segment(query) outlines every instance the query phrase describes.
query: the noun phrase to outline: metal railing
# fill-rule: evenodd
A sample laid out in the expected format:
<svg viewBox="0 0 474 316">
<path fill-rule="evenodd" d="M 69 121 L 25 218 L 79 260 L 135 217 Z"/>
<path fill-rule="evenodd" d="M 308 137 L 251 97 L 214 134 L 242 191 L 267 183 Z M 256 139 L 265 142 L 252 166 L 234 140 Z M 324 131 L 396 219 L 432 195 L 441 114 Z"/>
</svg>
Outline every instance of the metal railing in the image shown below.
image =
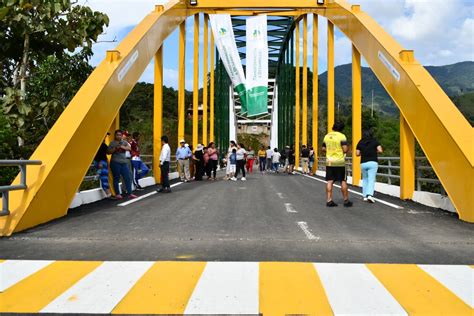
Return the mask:
<svg viewBox="0 0 474 316">
<path fill-rule="evenodd" d="M 16 185 L 0 186 L 0 192 L 2 195 L 2 209 L 0 213 L 0 216 L 6 216 L 10 214 L 9 207 L 9 192 L 17 190 L 23 190 L 27 189 L 26 178 L 26 169 L 27 165 L 41 165 L 42 163 L 41 161 L 33 160 L 0 160 L 0 167 L 7 167 L 18 166 L 20 170 L 20 184 Z"/>
<path fill-rule="evenodd" d="M 429 164 L 426 157 L 415 157 L 415 168 L 416 190 L 419 191 L 425 190 L 430 192 L 434 192 L 446 195 L 445 191 L 439 180 L 436 176 L 433 169 Z M 378 157 L 379 163 L 377 177 L 377 181 L 386 183 L 390 185 L 399 185 L 400 175 L 400 157 Z M 349 176 L 352 176 L 352 157 L 347 157 L 346 160 L 347 171 Z M 318 163 L 318 170 L 325 171 L 325 158 L 319 156 Z M 427 185 L 431 183 L 431 186 Z"/>
</svg>

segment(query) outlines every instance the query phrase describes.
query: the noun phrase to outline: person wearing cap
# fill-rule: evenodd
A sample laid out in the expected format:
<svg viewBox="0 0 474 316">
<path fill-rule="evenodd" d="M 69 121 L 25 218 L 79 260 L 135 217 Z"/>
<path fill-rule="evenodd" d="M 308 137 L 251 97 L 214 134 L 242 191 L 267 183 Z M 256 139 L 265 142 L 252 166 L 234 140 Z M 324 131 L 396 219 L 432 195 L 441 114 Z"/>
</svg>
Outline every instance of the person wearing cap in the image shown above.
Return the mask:
<svg viewBox="0 0 474 316">
<path fill-rule="evenodd" d="M 131 151 L 131 162 L 133 170 L 133 181 L 135 186 L 137 190 L 143 190 L 138 181 L 149 173 L 149 169 L 146 165 L 141 159 L 140 154 L 139 143 L 140 133 L 135 131 L 132 135 L 132 140 L 130 141 Z"/>
<path fill-rule="evenodd" d="M 195 180 L 198 181 L 202 181 L 204 168 L 204 154 L 203 150 L 204 148 L 202 144 L 198 144 L 194 153 L 193 159 L 195 167 Z"/>
<path fill-rule="evenodd" d="M 192 153 L 189 147 L 185 146 L 186 142 L 183 138 L 180 142 L 180 146 L 177 150 L 176 153 L 176 157 L 178 164 L 179 170 L 179 174 L 181 181 L 186 182 L 190 181 L 190 177 L 189 160 L 192 156 Z"/>
</svg>

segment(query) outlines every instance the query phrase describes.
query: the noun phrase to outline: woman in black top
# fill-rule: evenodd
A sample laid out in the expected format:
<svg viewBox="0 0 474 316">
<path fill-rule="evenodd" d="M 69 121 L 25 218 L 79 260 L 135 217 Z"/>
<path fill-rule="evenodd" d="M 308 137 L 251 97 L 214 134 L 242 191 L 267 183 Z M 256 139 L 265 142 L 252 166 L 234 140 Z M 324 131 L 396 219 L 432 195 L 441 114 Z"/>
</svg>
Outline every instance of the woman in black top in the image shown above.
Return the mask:
<svg viewBox="0 0 474 316">
<path fill-rule="evenodd" d="M 373 203 L 376 201 L 373 197 L 377 171 L 378 169 L 378 154 L 383 152 L 382 146 L 373 135 L 373 131 L 370 129 L 363 131 L 363 137 L 357 145 L 356 150 L 356 155 L 361 157 L 361 165 L 363 181 L 363 194 L 364 200 Z"/>
<path fill-rule="evenodd" d="M 202 181 L 204 170 L 204 154 L 203 149 L 204 147 L 200 144 L 198 144 L 198 145 L 195 152 L 194 153 L 194 157 L 193 157 L 195 168 L 195 180 L 198 181 Z"/>
</svg>

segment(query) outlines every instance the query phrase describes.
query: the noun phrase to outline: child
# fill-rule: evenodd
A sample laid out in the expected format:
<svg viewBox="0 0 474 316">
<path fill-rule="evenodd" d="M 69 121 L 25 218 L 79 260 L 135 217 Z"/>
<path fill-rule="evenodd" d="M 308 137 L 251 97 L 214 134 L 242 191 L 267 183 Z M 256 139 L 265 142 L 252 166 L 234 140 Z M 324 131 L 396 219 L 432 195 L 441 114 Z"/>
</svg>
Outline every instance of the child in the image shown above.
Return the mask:
<svg viewBox="0 0 474 316">
<path fill-rule="evenodd" d="M 272 158 L 273 165 L 273 169 L 277 174 L 278 172 L 278 171 L 280 163 L 281 154 L 279 153 L 277 148 L 275 148 L 274 151 Z"/>
<path fill-rule="evenodd" d="M 237 150 L 238 149 L 234 148 L 232 149 L 232 153 L 230 153 L 228 158 L 229 168 L 230 180 L 234 181 L 238 181 L 237 180 L 235 176 L 236 171 L 237 155 Z"/>
</svg>

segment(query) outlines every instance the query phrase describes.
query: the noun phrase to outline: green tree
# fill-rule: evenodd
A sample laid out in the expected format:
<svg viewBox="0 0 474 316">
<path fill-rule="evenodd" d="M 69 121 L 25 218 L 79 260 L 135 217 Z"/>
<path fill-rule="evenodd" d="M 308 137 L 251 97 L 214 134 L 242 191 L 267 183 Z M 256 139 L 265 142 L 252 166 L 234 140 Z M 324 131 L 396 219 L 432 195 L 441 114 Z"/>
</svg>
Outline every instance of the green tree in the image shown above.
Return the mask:
<svg viewBox="0 0 474 316">
<path fill-rule="evenodd" d="M 70 61 L 75 58 L 86 60 L 90 55 L 90 49 L 109 21 L 106 15 L 99 12 L 95 12 L 86 6 L 75 5 L 69 0 L 0 0 L 0 64 L 1 74 L 0 91 L 2 108 L 8 119 L 11 126 L 21 139 L 24 139 L 26 126 L 30 129 L 30 125 L 25 124 L 31 116 L 37 118 L 41 113 L 58 112 L 56 108 L 60 109 L 66 104 L 57 102 L 54 97 L 49 97 L 39 100 L 41 96 L 34 96 L 35 91 L 30 92 L 33 86 L 32 81 L 36 85 L 42 80 L 34 78 L 38 69 L 43 70 L 51 66 L 58 61 Z M 86 49 L 74 57 L 70 55 L 79 48 Z M 53 123 L 58 116 L 50 115 Z M 39 85 L 40 89 L 47 90 L 45 85 Z M 59 75 L 55 77 L 61 80 L 63 76 Z M 61 81 L 57 80 L 53 83 L 57 85 Z M 51 83 L 51 77 L 46 79 Z M 49 75 L 55 76 L 56 72 Z M 68 74 L 73 77 L 74 73 Z M 78 78 L 82 78 L 80 73 Z M 60 69 L 64 71 L 69 69 Z"/>
</svg>

